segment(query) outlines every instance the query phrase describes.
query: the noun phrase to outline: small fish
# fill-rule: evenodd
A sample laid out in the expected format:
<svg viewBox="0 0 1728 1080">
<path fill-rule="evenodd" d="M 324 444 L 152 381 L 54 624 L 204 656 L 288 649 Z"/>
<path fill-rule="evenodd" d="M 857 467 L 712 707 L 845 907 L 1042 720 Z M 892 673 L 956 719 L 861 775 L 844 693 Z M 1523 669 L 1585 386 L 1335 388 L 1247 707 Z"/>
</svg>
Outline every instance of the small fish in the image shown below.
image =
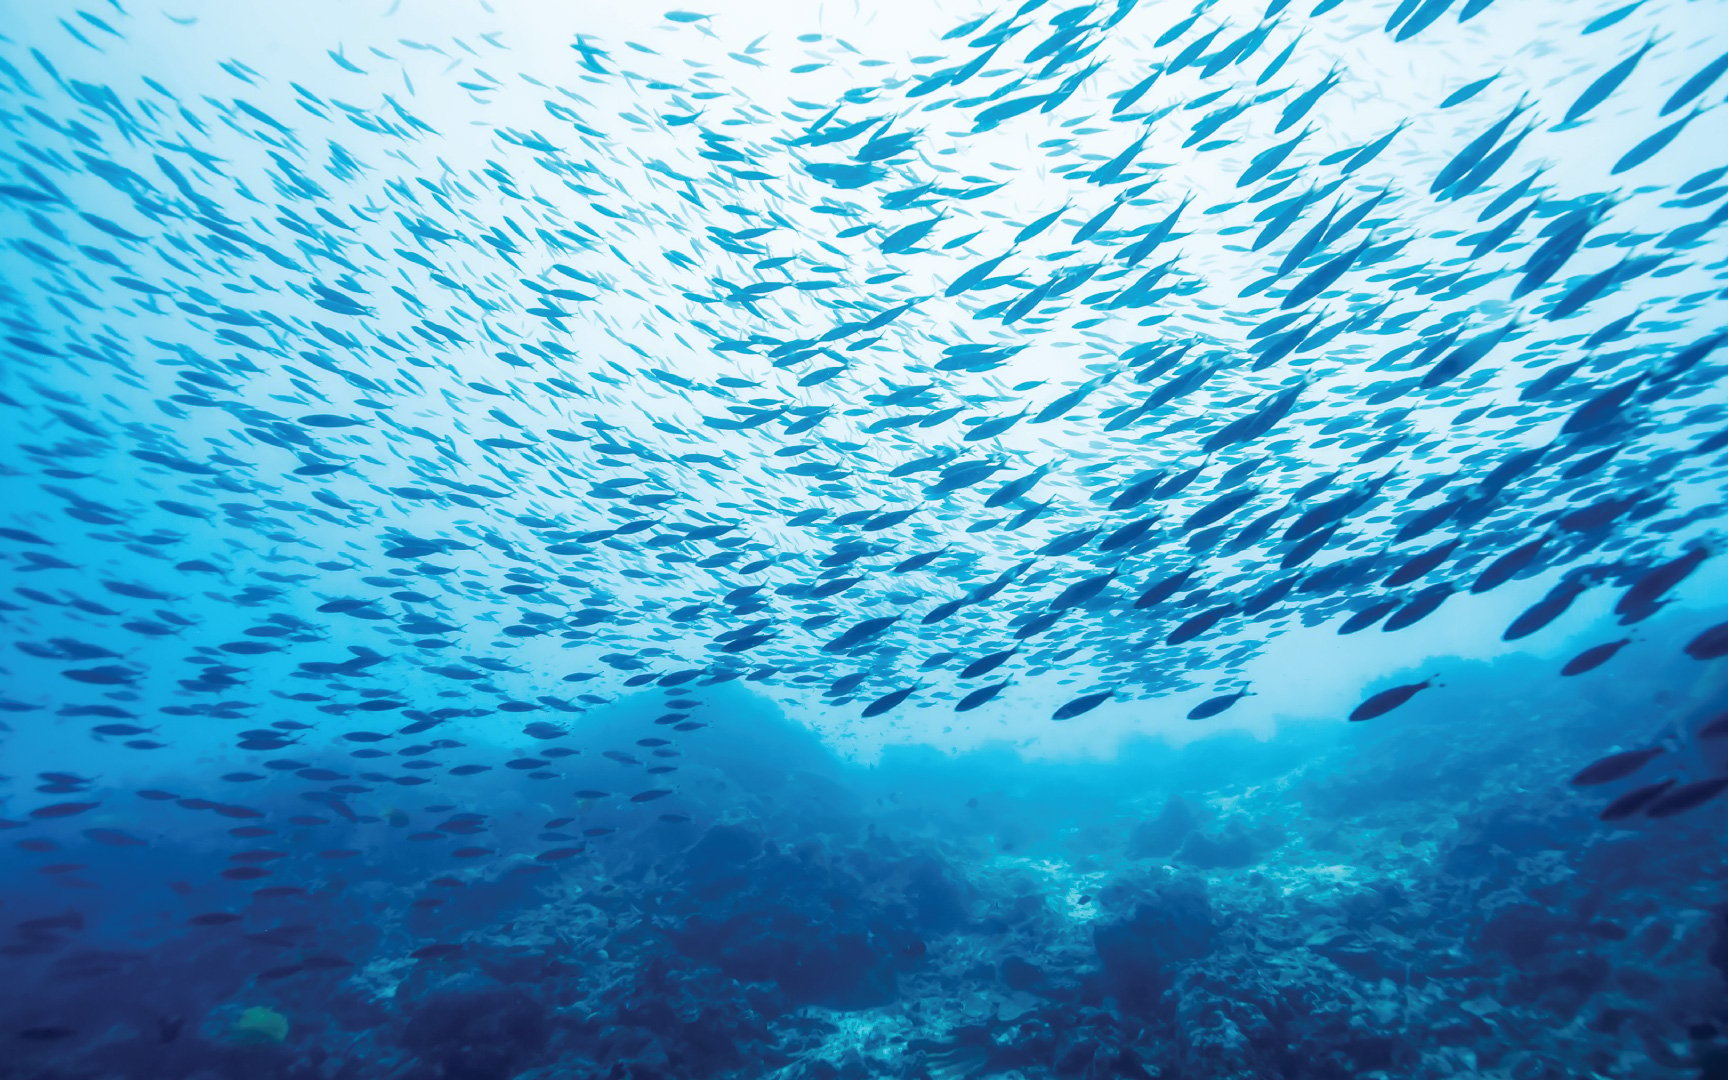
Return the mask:
<svg viewBox="0 0 1728 1080">
<path fill-rule="evenodd" d="M 1114 690 L 1105 690 L 1081 696 L 1070 701 L 1059 707 L 1052 716 L 1052 720 L 1066 720 L 1075 718 L 1088 712 L 1103 704 L 1114 696 Z"/>
<path fill-rule="evenodd" d="M 1213 697 L 1192 708 L 1187 714 L 1187 719 L 1192 720 L 1207 719 L 1218 715 L 1231 708 L 1243 698 L 1250 695 L 1250 691 L 1246 686 L 1237 692 Z"/>
<path fill-rule="evenodd" d="M 24 1028 L 15 1031 L 15 1038 L 25 1041 L 38 1042 L 47 1042 L 63 1040 L 75 1036 L 77 1032 L 76 1028 L 54 1025 L 45 1025 Z"/>
</svg>

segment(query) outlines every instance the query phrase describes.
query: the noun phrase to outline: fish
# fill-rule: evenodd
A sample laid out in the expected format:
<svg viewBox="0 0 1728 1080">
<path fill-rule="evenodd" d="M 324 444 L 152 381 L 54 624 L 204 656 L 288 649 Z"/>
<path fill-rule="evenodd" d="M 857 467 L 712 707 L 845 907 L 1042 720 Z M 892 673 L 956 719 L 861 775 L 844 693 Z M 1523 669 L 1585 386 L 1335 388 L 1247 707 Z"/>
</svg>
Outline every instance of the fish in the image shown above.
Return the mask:
<svg viewBox="0 0 1728 1080">
<path fill-rule="evenodd" d="M 1728 73 L 1728 53 L 1724 53 L 1706 65 L 1682 83 L 1664 103 L 1658 113 L 1659 117 L 1666 116 L 1687 105 L 1710 88 L 1724 73 Z"/>
<path fill-rule="evenodd" d="M 1588 586 L 1581 578 L 1560 582 L 1541 599 L 1518 615 L 1502 634 L 1502 640 L 1513 641 L 1526 637 L 1547 626 L 1567 611 L 1576 599 L 1584 593 Z"/>
<path fill-rule="evenodd" d="M 1683 784 L 1655 795 L 1644 807 L 1645 816 L 1652 818 L 1667 818 L 1692 810 L 1728 791 L 1728 777 L 1713 777 Z"/>
<path fill-rule="evenodd" d="M 1420 682 L 1400 685 L 1376 693 L 1367 698 L 1353 709 L 1347 718 L 1351 721 L 1358 722 L 1377 718 L 1403 705 L 1419 692 L 1436 684 L 1432 678 Z"/>
<path fill-rule="evenodd" d="M 1700 632 L 1683 646 L 1684 654 L 1696 660 L 1714 660 L 1728 655 L 1728 621 L 1711 626 Z"/>
<path fill-rule="evenodd" d="M 1220 714 L 1235 705 L 1243 698 L 1250 695 L 1250 691 L 1246 687 L 1231 694 L 1220 695 L 1206 700 L 1190 710 L 1186 718 L 1190 720 L 1199 720 L 1208 719 Z"/>
<path fill-rule="evenodd" d="M 1093 710 L 1103 704 L 1114 696 L 1114 690 L 1103 690 L 1080 696 L 1069 701 L 1057 709 L 1052 715 L 1052 720 L 1066 720 L 1075 718 Z"/>
<path fill-rule="evenodd" d="M 1562 123 L 1569 124 L 1575 123 L 1599 105 L 1629 77 L 1646 54 L 1659 43 L 1659 39 L 1653 36 L 1623 60 L 1598 76 L 1575 100 L 1564 115 Z"/>
<path fill-rule="evenodd" d="M 1593 786 L 1613 782 L 1632 775 L 1665 752 L 1660 746 L 1643 749 L 1619 752 L 1600 759 L 1586 766 L 1574 775 L 1570 782 L 1574 786 Z"/>
<path fill-rule="evenodd" d="M 450 917 L 472 896 L 557 883 L 596 898 L 725 821 L 802 819 L 776 795 L 734 804 L 747 765 L 800 784 L 810 758 L 757 759 L 755 702 L 829 747 L 1049 748 L 1182 717 L 1228 731 L 1292 712 L 1303 690 L 1277 671 L 1346 682 L 1340 738 L 1384 749 L 1423 732 L 1349 727 L 1409 705 L 1468 711 L 1470 656 L 1538 657 L 1521 701 L 1583 702 L 1673 664 L 1707 687 L 1728 637 L 1704 607 L 1723 519 L 1724 173 L 1713 154 L 1727 54 L 1710 21 L 1667 0 L 1612 4 L 1542 24 L 1511 63 L 1502 5 L 1466 0 L 1166 5 L 1034 0 L 945 15 L 781 11 L 764 38 L 727 11 L 622 11 L 643 32 L 614 35 L 551 11 L 528 31 L 559 48 L 528 49 L 508 11 L 455 16 L 433 41 L 332 8 L 286 52 L 239 24 L 231 57 L 196 19 L 103 8 L 19 20 L 0 43 L 0 202 L 8 212 L 1 542 L 7 752 L 29 751 L 0 792 L 15 855 L 44 889 L 132 890 L 187 947 L 289 950 L 234 962 L 263 987 L 373 963 L 351 910 L 314 932 L 281 932 L 414 865 L 394 959 L 495 958 Z M 1563 752 L 1531 733 L 1528 768 L 1593 758 L 1565 787 L 1677 775 L 1610 801 L 1603 820 L 1675 817 L 1716 797 L 1705 751 L 1682 766 L 1675 744 L 1615 752 L 1606 727 Z M 87 929 L 52 916 L 17 931 L 24 947 L 58 948 Z M 643 905 L 627 917 L 668 935 L 672 915 Z M 91 977 L 136 961 L 99 956 L 71 969 Z"/>
<path fill-rule="evenodd" d="M 1598 815 L 1599 819 L 1606 822 L 1625 820 L 1643 811 L 1666 792 L 1674 787 L 1677 781 L 1671 778 L 1638 787 L 1618 797 L 1607 805 Z"/>
<path fill-rule="evenodd" d="M 1610 660 L 1632 640 L 1627 638 L 1604 643 L 1588 648 L 1567 661 L 1560 671 L 1562 676 L 1573 676 L 1593 670 Z"/>
</svg>

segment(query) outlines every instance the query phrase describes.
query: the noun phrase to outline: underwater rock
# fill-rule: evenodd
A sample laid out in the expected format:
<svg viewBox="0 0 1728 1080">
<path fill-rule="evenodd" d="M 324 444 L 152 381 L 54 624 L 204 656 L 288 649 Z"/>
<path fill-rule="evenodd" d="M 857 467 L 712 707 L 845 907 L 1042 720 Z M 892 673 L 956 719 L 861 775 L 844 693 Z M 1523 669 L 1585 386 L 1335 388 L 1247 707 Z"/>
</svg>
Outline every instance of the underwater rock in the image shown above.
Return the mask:
<svg viewBox="0 0 1728 1080">
<path fill-rule="evenodd" d="M 683 856 L 684 878 L 695 895 L 707 896 L 742 883 L 745 866 L 762 853 L 762 837 L 756 832 L 741 825 L 717 825 L 710 828 Z"/>
<path fill-rule="evenodd" d="M 509 1080 L 541 1055 L 551 1034 L 546 1008 L 526 990 L 494 984 L 474 985 L 466 984 L 436 992 L 414 1005 L 400 1038 L 401 1045 L 418 1059 L 424 1076 L 438 1080 Z"/>
<path fill-rule="evenodd" d="M 1546 952 L 1549 941 L 1566 929 L 1563 920 L 1543 906 L 1532 903 L 1512 903 L 1498 910 L 1481 926 L 1474 942 L 1478 950 L 1499 954 L 1519 964 L 1533 963 Z"/>
<path fill-rule="evenodd" d="M 838 1009 L 860 1009 L 888 1003 L 898 995 L 893 954 L 862 931 L 837 929 L 792 910 L 755 910 L 718 921 L 695 918 L 677 935 L 680 952 L 719 968 L 725 974 L 740 981 L 775 983 L 794 1005 L 820 1005 Z"/>
<path fill-rule="evenodd" d="M 1018 955 L 1010 955 L 1003 958 L 997 968 L 1002 983 L 1010 989 L 1018 991 L 1035 992 L 1045 984 L 1046 978 L 1045 973 L 1034 963 Z"/>
<path fill-rule="evenodd" d="M 1707 963 L 1720 974 L 1724 989 L 1728 992 L 1728 905 L 1715 910 L 1712 914 L 1711 925 L 1715 933 L 1706 953 Z"/>
<path fill-rule="evenodd" d="M 882 1074 L 872 1071 L 870 1064 L 855 1050 L 851 1050 L 838 1062 L 820 1058 L 798 1063 L 785 1076 L 785 1080 L 866 1080 Z"/>
<path fill-rule="evenodd" d="M 680 902 L 684 923 L 671 937 L 678 951 L 743 982 L 772 983 L 794 1004 L 856 1010 L 886 1003 L 897 997 L 897 973 L 920 966 L 926 956 L 925 936 L 961 929 L 969 917 L 967 896 L 942 861 L 931 854 L 905 860 L 895 848 L 851 851 L 844 860 L 834 858 L 822 842 L 804 842 L 788 850 L 764 843 L 756 832 L 742 826 L 728 825 L 712 827 L 678 864 L 689 895 Z"/>
<path fill-rule="evenodd" d="M 920 927 L 928 933 L 941 934 L 957 930 L 969 921 L 969 905 L 960 885 L 955 882 L 944 865 L 933 857 L 925 856 L 914 860 L 908 878 L 905 894 Z"/>
<path fill-rule="evenodd" d="M 1591 998 L 1608 987 L 1612 971 L 1608 962 L 1603 956 L 1581 953 L 1566 958 L 1551 970 L 1529 973 L 1513 981 L 1504 992 L 1505 1000 L 1515 1003 L 1526 1002 L 1537 1004 L 1556 1015 L 1577 1015 Z"/>
<path fill-rule="evenodd" d="M 1218 928 L 1203 884 L 1189 879 L 1172 878 L 1157 885 L 1134 904 L 1130 915 L 1094 924 L 1093 942 L 1107 989 L 1126 1011 L 1144 1012 L 1156 1004 L 1159 995 L 1172 984 L 1178 964 L 1207 956 L 1214 948 Z"/>
<path fill-rule="evenodd" d="M 1174 1002 L 1175 1058 L 1183 1075 L 1218 1080 L 1260 1080 L 1273 1076 L 1318 1080 L 1360 1080 L 1369 1075 L 1415 1076 L 1414 1070 L 1400 1070 L 1402 1048 L 1413 1040 L 1388 1028 L 1389 1013 L 1323 964 L 1304 960 L 1301 953 L 1282 956 L 1271 978 L 1262 963 L 1230 950 L 1220 950 L 1214 958 L 1185 970 L 1168 998 Z"/>
<path fill-rule="evenodd" d="M 1128 855 L 1134 859 L 1166 857 L 1174 853 L 1199 823 L 1199 819 L 1188 803 L 1179 796 L 1172 795 L 1166 802 L 1158 817 L 1137 826 L 1131 835 L 1128 846 Z"/>
<path fill-rule="evenodd" d="M 1372 940 L 1346 934 L 1332 941 L 1313 945 L 1313 952 L 1331 961 L 1353 978 L 1364 981 L 1401 978 L 1405 973 L 1404 961 Z"/>
<path fill-rule="evenodd" d="M 1218 832 L 1196 832 L 1188 837 L 1175 856 L 1175 861 L 1203 869 L 1236 869 L 1253 865 L 1262 859 L 1262 847 L 1260 841 L 1239 822 L 1233 822 Z"/>
<path fill-rule="evenodd" d="M 615 969 L 608 984 L 559 1017 L 570 1028 L 570 1040 L 560 1045 L 560 1062 L 603 1062 L 609 1069 L 594 1075 L 625 1077 L 712 1077 L 761 1074 L 788 1060 L 773 1044 L 764 1017 L 784 1015 L 789 1005 L 784 996 L 766 985 L 743 987 L 712 967 L 694 967 L 670 950 L 638 955 Z"/>
</svg>

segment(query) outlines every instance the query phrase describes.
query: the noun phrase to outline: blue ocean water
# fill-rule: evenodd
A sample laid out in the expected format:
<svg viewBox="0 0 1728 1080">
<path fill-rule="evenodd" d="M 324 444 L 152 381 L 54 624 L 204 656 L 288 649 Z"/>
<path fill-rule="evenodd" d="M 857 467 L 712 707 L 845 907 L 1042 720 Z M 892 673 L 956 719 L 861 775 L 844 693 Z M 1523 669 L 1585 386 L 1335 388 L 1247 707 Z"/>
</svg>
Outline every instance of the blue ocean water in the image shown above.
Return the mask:
<svg viewBox="0 0 1728 1080">
<path fill-rule="evenodd" d="M 0 1080 L 548 1080 L 570 1078 L 1386 1080 L 1728 1077 L 1728 559 L 1720 558 L 1728 513 L 1728 6 L 1717 0 L 1281 0 L 808 3 L 729 0 L 696 8 L 488 0 L 306 0 L 300 4 L 11 1 L 0 5 L 0 629 Z"/>
</svg>

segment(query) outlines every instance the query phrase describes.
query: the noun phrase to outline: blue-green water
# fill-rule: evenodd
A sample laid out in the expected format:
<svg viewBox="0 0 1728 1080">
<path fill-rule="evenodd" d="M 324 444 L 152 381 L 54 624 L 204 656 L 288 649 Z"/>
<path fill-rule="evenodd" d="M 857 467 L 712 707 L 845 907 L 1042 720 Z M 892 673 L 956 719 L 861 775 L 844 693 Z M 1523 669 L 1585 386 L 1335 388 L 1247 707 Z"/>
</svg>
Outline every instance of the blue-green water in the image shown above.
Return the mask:
<svg viewBox="0 0 1728 1080">
<path fill-rule="evenodd" d="M 1198 4 L 727 4 L 680 11 L 514 2 L 105 3 L 0 7 L 1 437 L 0 1080 L 735 1078 L 1627 1078 L 1728 1076 L 1728 634 L 1725 566 L 1728 6 L 1714 0 L 1222 0 Z"/>
</svg>

